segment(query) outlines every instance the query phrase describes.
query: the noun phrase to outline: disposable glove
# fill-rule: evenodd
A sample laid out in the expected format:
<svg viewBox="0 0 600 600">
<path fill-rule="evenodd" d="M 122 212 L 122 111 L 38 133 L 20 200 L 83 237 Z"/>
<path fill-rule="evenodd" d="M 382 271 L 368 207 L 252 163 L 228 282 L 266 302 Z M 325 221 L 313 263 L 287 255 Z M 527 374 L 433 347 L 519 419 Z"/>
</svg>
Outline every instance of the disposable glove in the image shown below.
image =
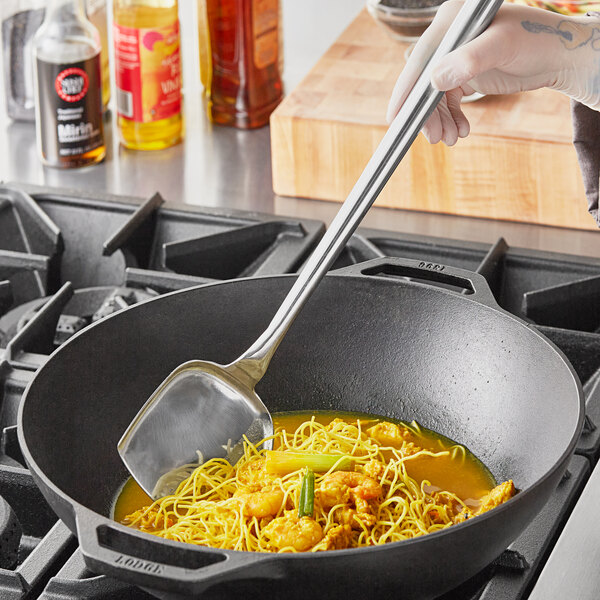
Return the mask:
<svg viewBox="0 0 600 600">
<path fill-rule="evenodd" d="M 471 127 L 461 108 L 461 98 L 476 91 L 485 94 L 506 94 L 546 87 L 558 90 L 593 109 L 600 110 L 600 17 L 588 16 L 569 17 L 545 10 L 510 4 L 504 4 L 487 30 L 473 40 L 442 58 L 432 71 L 432 84 L 436 89 L 446 92 L 440 103 L 423 128 L 423 132 L 431 144 L 442 141 L 449 146 L 454 145 L 459 137 L 467 137 Z M 432 55 L 463 3 L 459 0 L 449 0 L 441 5 L 432 23 L 418 41 L 397 81 L 390 100 L 387 117 L 389 122 L 393 119 L 418 77 L 426 60 Z"/>
</svg>

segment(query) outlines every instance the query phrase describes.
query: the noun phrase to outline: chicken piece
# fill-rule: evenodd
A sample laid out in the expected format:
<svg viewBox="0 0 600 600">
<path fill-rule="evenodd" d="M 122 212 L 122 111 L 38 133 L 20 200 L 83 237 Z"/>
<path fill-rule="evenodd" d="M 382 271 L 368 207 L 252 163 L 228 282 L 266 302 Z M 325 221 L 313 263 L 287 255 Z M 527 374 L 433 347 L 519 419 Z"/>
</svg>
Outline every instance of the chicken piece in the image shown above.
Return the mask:
<svg viewBox="0 0 600 600">
<path fill-rule="evenodd" d="M 266 458 L 262 458 L 255 460 L 251 460 L 238 468 L 237 473 L 237 479 L 238 483 L 253 492 L 259 491 L 273 484 L 276 477 L 266 471 Z"/>
<path fill-rule="evenodd" d="M 416 445 L 414 436 L 409 429 L 390 422 L 381 422 L 366 430 L 366 433 L 377 442 L 384 447 L 391 447 L 400 450 L 404 456 L 412 455 L 422 449 Z"/>
<path fill-rule="evenodd" d="M 463 509 L 454 519 L 454 523 L 461 523 L 472 517 L 477 516 L 486 512 L 505 502 L 511 498 L 516 494 L 516 489 L 512 480 L 508 480 L 496 486 L 481 499 L 479 508 L 474 512 L 467 508 Z"/>
<path fill-rule="evenodd" d="M 385 471 L 385 464 L 377 460 L 373 459 L 366 463 L 363 469 L 364 473 L 369 477 L 379 482 Z"/>
<path fill-rule="evenodd" d="M 325 550 L 344 549 L 350 547 L 352 540 L 352 530 L 350 526 L 346 524 L 343 524 L 332 527 L 327 533 L 324 538 Z"/>
<path fill-rule="evenodd" d="M 142 531 L 154 533 L 170 527 L 174 524 L 173 520 L 155 509 L 151 509 L 148 507 L 144 507 L 125 517 L 121 522 L 123 524 L 128 526 L 135 522 L 134 527 Z"/>
<path fill-rule="evenodd" d="M 508 480 L 496 486 L 485 496 L 481 500 L 481 505 L 476 514 L 481 514 L 488 511 L 512 498 L 516 494 L 516 490 L 512 480 Z"/>
<path fill-rule="evenodd" d="M 276 489 L 251 492 L 246 489 L 240 489 L 234 493 L 234 498 L 238 498 L 242 503 L 244 516 L 255 517 L 259 519 L 270 516 L 275 516 L 280 510 L 283 504 L 284 494 L 282 490 Z"/>
<path fill-rule="evenodd" d="M 398 425 L 390 422 L 381 422 L 367 429 L 366 433 L 382 445 L 399 448 L 405 440 L 407 431 L 403 427 L 402 431 Z"/>
<path fill-rule="evenodd" d="M 454 524 L 462 523 L 463 522 L 477 515 L 474 513 L 468 508 L 464 508 L 453 520 Z"/>
<path fill-rule="evenodd" d="M 340 418 L 335 418 L 329 422 L 325 428 L 326 431 L 331 431 L 333 430 L 340 424 L 346 425 L 347 423 L 346 421 Z"/>
<path fill-rule="evenodd" d="M 321 525 L 311 518 L 307 517 L 298 518 L 290 514 L 273 520 L 263 529 L 263 534 L 268 540 L 271 547 L 276 550 L 282 550 L 286 548 L 292 548 L 299 552 L 305 552 L 312 548 L 323 539 L 323 531 Z"/>
</svg>

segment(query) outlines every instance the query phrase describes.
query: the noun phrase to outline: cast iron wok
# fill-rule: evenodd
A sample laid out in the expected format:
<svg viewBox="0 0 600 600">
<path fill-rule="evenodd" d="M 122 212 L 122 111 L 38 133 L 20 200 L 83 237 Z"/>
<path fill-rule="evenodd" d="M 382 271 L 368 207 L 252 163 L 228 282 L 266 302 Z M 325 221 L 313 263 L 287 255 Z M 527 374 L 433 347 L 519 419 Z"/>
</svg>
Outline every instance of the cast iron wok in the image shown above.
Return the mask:
<svg viewBox="0 0 600 600">
<path fill-rule="evenodd" d="M 76 533 L 89 568 L 133 583 L 162 598 L 259 596 L 317 598 L 343 597 L 382 598 L 393 594 L 400 598 L 432 598 L 474 575 L 502 552 L 539 511 L 560 480 L 580 432 L 583 420 L 583 395 L 577 376 L 560 351 L 527 324 L 498 308 L 482 276 L 441 265 L 406 260 L 380 259 L 327 275 L 290 330 L 258 391 L 271 411 L 307 409 L 353 410 L 414 420 L 468 446 L 489 467 L 499 482 L 512 477 L 521 492 L 507 503 L 482 516 L 434 534 L 379 547 L 310 554 L 263 554 L 211 549 L 167 541 L 117 525 L 109 518 L 112 502 L 127 475 L 116 449 L 117 441 L 143 402 L 173 367 L 197 356 L 224 363 L 236 357 L 264 328 L 291 285 L 294 276 L 278 276 L 225 282 L 173 293 L 127 309 L 81 332 L 60 348 L 39 371 L 27 389 L 19 412 L 19 438 L 27 463 L 46 498 L 62 520 Z"/>
</svg>

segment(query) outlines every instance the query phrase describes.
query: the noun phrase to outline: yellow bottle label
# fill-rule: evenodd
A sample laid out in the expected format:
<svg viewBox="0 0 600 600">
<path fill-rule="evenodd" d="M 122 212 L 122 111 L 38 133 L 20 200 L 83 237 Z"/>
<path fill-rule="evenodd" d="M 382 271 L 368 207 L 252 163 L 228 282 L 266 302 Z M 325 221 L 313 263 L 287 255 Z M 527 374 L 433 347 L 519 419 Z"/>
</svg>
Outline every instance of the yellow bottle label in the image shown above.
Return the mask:
<svg viewBox="0 0 600 600">
<path fill-rule="evenodd" d="M 114 30 L 117 97 L 117 109 L 120 116 L 137 122 L 146 123 L 166 119 L 181 112 L 181 64 L 179 22 L 175 21 L 172 25 L 155 28 L 133 28 L 115 24 Z"/>
</svg>

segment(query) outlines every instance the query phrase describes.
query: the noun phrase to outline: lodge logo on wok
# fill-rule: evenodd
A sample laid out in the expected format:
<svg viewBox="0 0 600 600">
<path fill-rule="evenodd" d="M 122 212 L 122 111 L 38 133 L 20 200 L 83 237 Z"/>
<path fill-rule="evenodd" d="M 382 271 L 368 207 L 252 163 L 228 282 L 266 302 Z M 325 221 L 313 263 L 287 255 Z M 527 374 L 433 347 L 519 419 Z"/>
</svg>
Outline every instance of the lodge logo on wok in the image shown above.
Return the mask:
<svg viewBox="0 0 600 600">
<path fill-rule="evenodd" d="M 155 574 L 162 574 L 164 567 L 163 565 L 152 562 L 130 557 L 128 556 L 120 555 L 116 557 L 114 562 L 119 565 L 126 566 L 124 567 Z"/>
</svg>

